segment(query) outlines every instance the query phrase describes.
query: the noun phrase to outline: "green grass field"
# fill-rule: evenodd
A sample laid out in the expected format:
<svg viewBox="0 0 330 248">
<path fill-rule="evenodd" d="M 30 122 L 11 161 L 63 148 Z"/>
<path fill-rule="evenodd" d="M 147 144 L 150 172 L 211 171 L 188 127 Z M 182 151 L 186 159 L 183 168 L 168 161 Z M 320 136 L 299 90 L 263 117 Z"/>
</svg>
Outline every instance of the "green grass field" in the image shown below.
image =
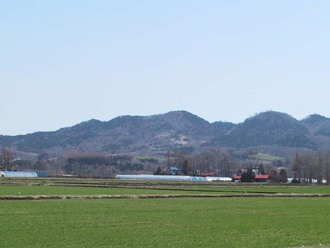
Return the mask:
<svg viewBox="0 0 330 248">
<path fill-rule="evenodd" d="M 149 181 L 129 181 L 102 179 L 81 179 L 72 178 L 68 179 L 4 179 L 0 180 L 0 196 L 9 195 L 98 195 L 128 195 L 151 194 L 255 194 L 262 193 L 266 194 L 285 193 L 293 193 L 308 194 L 312 193 L 319 194 L 330 194 L 330 187 L 326 186 L 310 185 L 279 184 L 251 183 L 231 183 L 211 182 L 213 183 L 193 182 Z"/>
<path fill-rule="evenodd" d="M 0 247 L 292 247 L 330 245 L 329 221 L 330 223 L 329 209 L 330 203 L 328 198 L 288 198 L 284 199 L 276 198 L 226 198 L 218 199 L 200 198 L 194 199 L 187 198 L 183 199 L 105 200 L 55 200 L 33 201 L 0 201 L 0 215 L 1 221 L 0 230 L 1 238 Z"/>
<path fill-rule="evenodd" d="M 280 157 L 267 154 L 259 153 L 254 155 L 248 156 L 252 159 L 261 160 L 272 161 L 279 160 L 283 160 L 283 157 Z"/>
<path fill-rule="evenodd" d="M 177 198 L 155 199 L 83 199 L 49 200 L 0 200 L 0 232 L 1 236 L 0 247 L 301 247 L 305 246 L 320 247 L 330 245 L 329 213 L 330 205 L 330 197 L 268 198 L 248 197 L 250 198 Z M 151 194 L 248 194 L 301 193 L 330 194 L 330 186 L 250 184 L 199 183 L 124 181 L 88 179 L 55 179 L 11 180 L 0 180 L 0 196 L 31 195 L 128 195 Z"/>
<path fill-rule="evenodd" d="M 144 160 L 153 159 L 158 160 L 159 163 L 165 162 L 166 160 L 166 158 L 165 157 L 157 156 L 135 156 L 135 158 L 140 160 L 140 159 Z"/>
<path fill-rule="evenodd" d="M 153 186 L 134 186 L 121 188 L 107 187 L 108 188 L 100 187 L 94 187 L 50 186 L 17 186 L 14 185 L 10 186 L 0 186 L 0 196 L 9 195 L 20 195 L 24 196 L 29 195 L 129 195 L 152 194 L 246 194 L 255 194 L 262 193 L 266 194 L 285 193 L 295 193 L 308 194 L 312 193 L 321 194 L 330 194 L 330 187 L 320 186 L 308 187 L 299 186 L 295 187 L 275 186 L 247 186 L 249 185 L 230 187 L 232 186 L 215 186 L 211 187 L 201 186 L 193 186 L 189 185 L 185 186 L 163 186 L 159 187 Z"/>
</svg>

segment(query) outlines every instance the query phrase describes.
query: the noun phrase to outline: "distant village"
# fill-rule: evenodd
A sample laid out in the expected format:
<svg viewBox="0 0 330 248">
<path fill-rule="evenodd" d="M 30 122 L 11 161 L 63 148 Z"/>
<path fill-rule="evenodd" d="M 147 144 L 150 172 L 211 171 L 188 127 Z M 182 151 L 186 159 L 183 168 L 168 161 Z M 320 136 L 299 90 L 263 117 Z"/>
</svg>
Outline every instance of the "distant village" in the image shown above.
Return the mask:
<svg viewBox="0 0 330 248">
<path fill-rule="evenodd" d="M 327 184 L 329 177 L 329 153 L 313 153 L 309 152 L 301 153 L 296 153 L 288 165 L 284 164 L 279 157 L 275 157 L 265 154 L 256 154 L 252 156 L 244 161 L 238 160 L 234 160 L 226 148 L 218 151 L 209 151 L 195 155 L 168 151 L 165 157 L 155 157 L 139 156 L 135 157 L 127 155 L 114 155 L 108 156 L 97 154 L 69 153 L 63 158 L 52 159 L 46 154 L 41 154 L 36 161 L 23 160 L 14 156 L 13 152 L 8 148 L 2 146 L 0 158 L 0 169 L 1 177 L 91 177 L 144 180 L 165 180 L 188 181 L 197 181 L 250 182 L 293 183 L 308 183 Z"/>
</svg>

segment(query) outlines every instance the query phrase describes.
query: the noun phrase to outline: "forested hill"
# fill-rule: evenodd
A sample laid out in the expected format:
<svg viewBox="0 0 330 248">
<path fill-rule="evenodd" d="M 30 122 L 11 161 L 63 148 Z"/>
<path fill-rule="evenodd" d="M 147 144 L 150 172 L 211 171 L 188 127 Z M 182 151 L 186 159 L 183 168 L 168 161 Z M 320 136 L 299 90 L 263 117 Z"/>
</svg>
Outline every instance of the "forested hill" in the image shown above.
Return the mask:
<svg viewBox="0 0 330 248">
<path fill-rule="evenodd" d="M 38 132 L 26 135 L 12 136 L 0 136 L 0 145 L 10 147 L 15 150 L 34 153 L 50 152 L 57 155 L 67 150 L 75 150 L 108 154 L 115 153 L 128 153 L 143 154 L 149 151 L 165 151 L 172 148 L 177 147 L 191 151 L 200 149 L 204 147 L 229 147 L 235 149 L 242 149 L 250 147 L 269 146 L 316 149 L 330 148 L 330 119 L 319 115 L 312 115 L 303 120 L 299 121 L 285 113 L 268 111 L 246 119 L 243 123 L 237 124 L 221 122 L 210 123 L 203 119 L 186 111 L 174 111 L 164 114 L 149 116 L 121 116 L 106 122 L 95 120 L 86 121 L 71 127 L 63 128 L 53 132 Z"/>
<path fill-rule="evenodd" d="M 247 119 L 242 123 L 238 124 L 230 133 L 224 135 L 220 135 L 212 140 L 211 144 L 219 146 L 226 146 L 240 148 L 267 145 L 274 146 L 297 147 L 313 148 L 316 149 L 320 144 L 313 134 L 313 130 L 315 130 L 315 125 L 307 119 L 301 122 L 286 114 L 275 112 L 265 112 Z M 321 122 L 326 123 L 326 118 Z"/>
</svg>

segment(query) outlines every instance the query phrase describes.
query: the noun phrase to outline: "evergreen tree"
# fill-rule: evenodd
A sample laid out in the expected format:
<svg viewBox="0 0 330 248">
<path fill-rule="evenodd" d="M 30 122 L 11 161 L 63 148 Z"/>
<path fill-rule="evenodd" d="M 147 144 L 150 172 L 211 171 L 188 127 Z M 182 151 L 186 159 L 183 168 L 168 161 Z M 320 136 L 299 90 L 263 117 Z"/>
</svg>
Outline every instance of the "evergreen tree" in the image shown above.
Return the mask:
<svg viewBox="0 0 330 248">
<path fill-rule="evenodd" d="M 162 170 L 161 169 L 159 165 L 154 173 L 154 175 L 161 175 L 162 174 Z"/>
<path fill-rule="evenodd" d="M 250 168 L 245 172 L 243 172 L 241 178 L 241 182 L 252 182 L 254 180 L 254 176 L 251 168 Z"/>
<path fill-rule="evenodd" d="M 273 182 L 277 183 L 280 182 L 280 179 L 278 174 L 276 170 L 272 169 L 269 174 L 270 176 L 270 181 Z"/>
<path fill-rule="evenodd" d="M 189 162 L 186 160 L 184 160 L 184 162 L 182 166 L 182 172 L 184 175 L 188 175 L 189 169 Z"/>
<path fill-rule="evenodd" d="M 285 170 L 283 168 L 280 172 L 279 176 L 280 182 L 285 183 L 287 182 L 287 175 Z"/>
<path fill-rule="evenodd" d="M 258 168 L 261 175 L 265 175 L 266 174 L 265 171 L 263 164 L 262 163 L 258 165 L 260 166 Z"/>
</svg>

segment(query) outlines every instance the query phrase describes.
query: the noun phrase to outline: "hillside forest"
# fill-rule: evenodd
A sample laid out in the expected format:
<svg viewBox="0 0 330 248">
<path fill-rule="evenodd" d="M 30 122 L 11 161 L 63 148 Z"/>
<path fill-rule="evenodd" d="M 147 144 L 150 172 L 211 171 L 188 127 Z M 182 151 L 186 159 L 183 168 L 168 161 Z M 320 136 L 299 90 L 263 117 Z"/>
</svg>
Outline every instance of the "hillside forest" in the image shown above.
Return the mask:
<svg viewBox="0 0 330 248">
<path fill-rule="evenodd" d="M 206 174 L 231 177 L 240 168 L 262 168 L 268 174 L 272 175 L 273 181 L 277 181 L 281 170 L 285 170 L 287 177 L 295 177 L 299 181 L 310 181 L 314 179 L 320 182 L 323 178 L 329 178 L 330 124 L 330 119 L 316 114 L 307 117 L 299 121 L 287 114 L 271 111 L 264 112 L 253 116 L 238 124 L 227 122 L 218 122 L 210 123 L 203 119 L 186 111 L 175 111 L 164 114 L 149 116 L 122 116 L 106 122 L 92 120 L 78 124 L 72 127 L 64 128 L 51 132 L 38 132 L 30 134 L 14 136 L 0 136 L 1 154 L 0 169 L 17 170 L 47 171 L 50 175 L 70 175 L 84 177 L 112 177 L 118 174 L 146 173 L 169 174 L 169 168 L 174 165 L 179 169 L 178 173 L 185 175 L 197 175 Z"/>
</svg>

